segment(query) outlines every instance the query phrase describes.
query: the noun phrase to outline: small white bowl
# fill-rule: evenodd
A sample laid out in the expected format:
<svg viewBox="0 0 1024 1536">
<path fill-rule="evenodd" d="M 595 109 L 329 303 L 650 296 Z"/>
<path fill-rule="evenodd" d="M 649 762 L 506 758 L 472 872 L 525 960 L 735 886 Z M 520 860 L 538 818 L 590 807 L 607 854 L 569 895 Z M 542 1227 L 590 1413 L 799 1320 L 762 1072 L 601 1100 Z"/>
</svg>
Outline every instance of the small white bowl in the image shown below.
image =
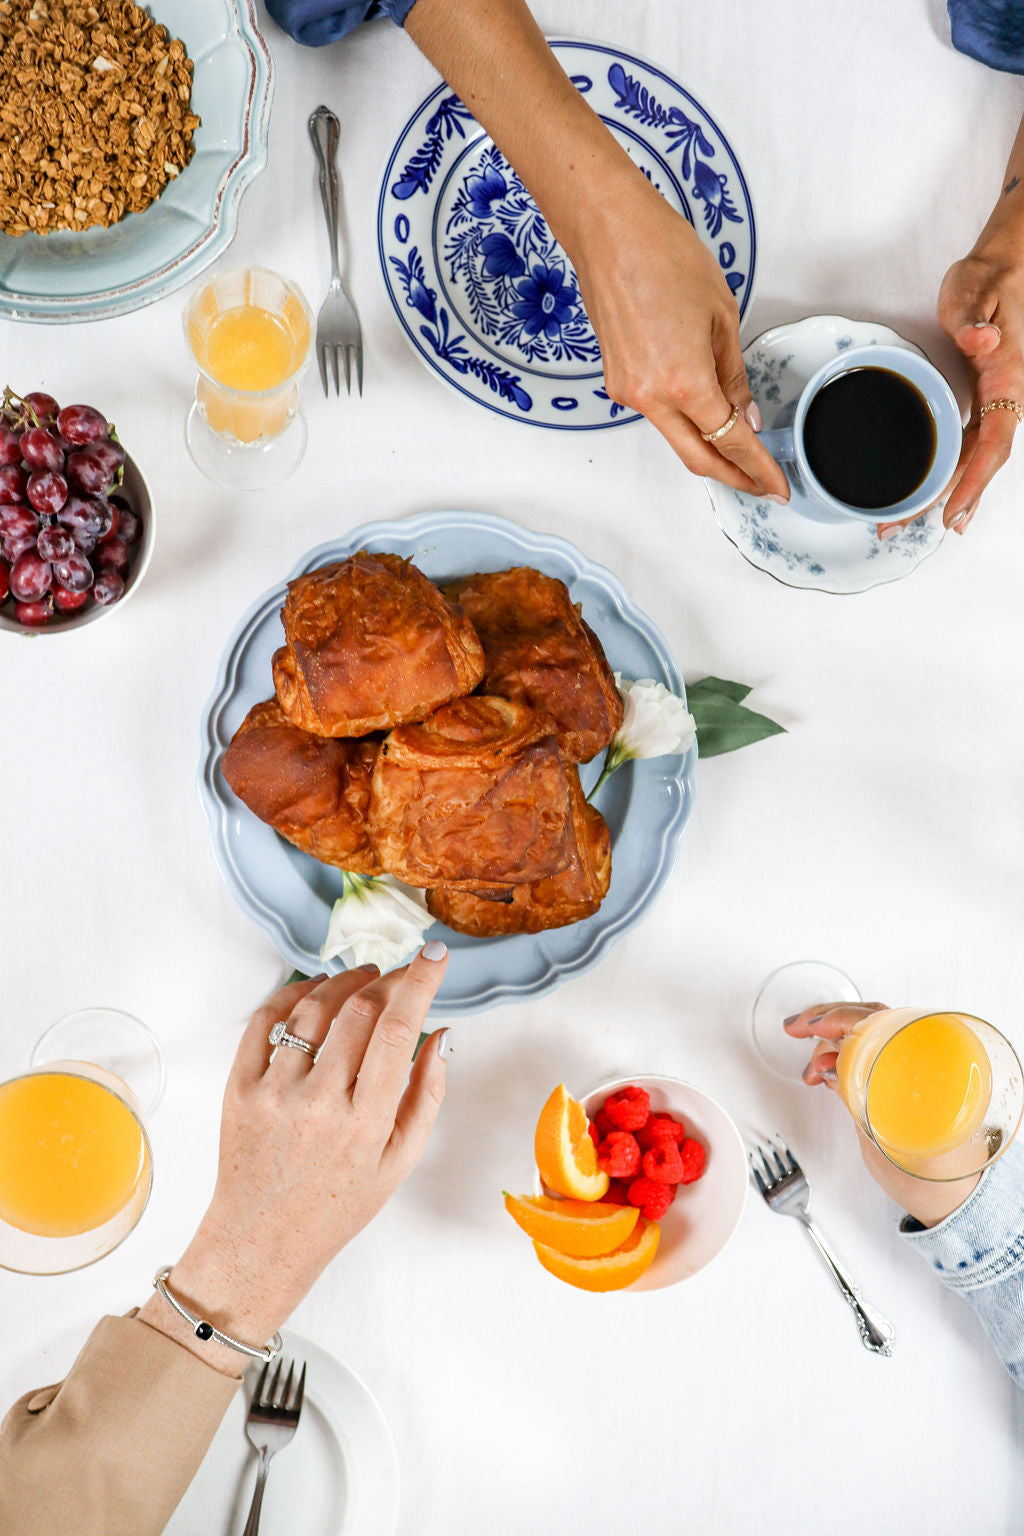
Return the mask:
<svg viewBox="0 0 1024 1536">
<path fill-rule="evenodd" d="M 600 1083 L 580 1101 L 592 1119 L 609 1095 L 632 1084 L 649 1092 L 652 1112 L 668 1113 L 682 1120 L 688 1135 L 700 1141 L 708 1152 L 704 1175 L 692 1184 L 679 1186 L 675 1200 L 660 1222 L 661 1234 L 657 1255 L 649 1270 L 627 1289 L 634 1291 L 661 1289 L 687 1279 L 702 1270 L 723 1250 L 737 1228 L 743 1212 L 748 1188 L 747 1158 L 742 1139 L 732 1119 L 714 1100 L 693 1085 L 668 1076 L 632 1076 Z"/>
<path fill-rule="evenodd" d="M 123 483 L 115 493 L 127 501 L 142 523 L 140 536 L 121 598 L 109 605 L 90 604 L 77 611 L 52 618 L 47 624 L 36 627 L 22 624 L 14 617 L 13 604 L 9 598 L 0 608 L 0 631 L 31 638 L 59 635 L 88 626 L 121 609 L 141 583 L 151 560 L 155 532 L 152 500 L 145 480 L 135 461 L 129 456 L 125 458 Z"/>
</svg>

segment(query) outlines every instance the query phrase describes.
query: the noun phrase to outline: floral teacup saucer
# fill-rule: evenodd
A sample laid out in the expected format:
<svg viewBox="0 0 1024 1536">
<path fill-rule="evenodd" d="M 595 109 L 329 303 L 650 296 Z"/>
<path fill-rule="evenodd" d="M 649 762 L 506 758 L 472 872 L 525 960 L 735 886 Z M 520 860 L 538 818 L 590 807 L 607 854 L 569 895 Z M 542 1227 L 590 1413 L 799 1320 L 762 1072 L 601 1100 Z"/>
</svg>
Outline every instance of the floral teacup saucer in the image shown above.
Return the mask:
<svg viewBox="0 0 1024 1536">
<path fill-rule="evenodd" d="M 942 501 L 887 540 L 879 541 L 873 524 L 819 522 L 797 511 L 803 494 L 794 488 L 789 505 L 780 506 L 705 480 L 715 514 L 724 533 L 750 563 L 787 585 L 833 593 L 854 593 L 902 578 L 936 549 L 943 539 Z M 816 316 L 766 331 L 744 350 L 751 391 L 767 428 L 787 425 L 803 387 L 816 371 L 836 353 L 871 344 L 898 346 L 917 351 L 921 350 L 884 325 L 832 316 Z"/>
</svg>

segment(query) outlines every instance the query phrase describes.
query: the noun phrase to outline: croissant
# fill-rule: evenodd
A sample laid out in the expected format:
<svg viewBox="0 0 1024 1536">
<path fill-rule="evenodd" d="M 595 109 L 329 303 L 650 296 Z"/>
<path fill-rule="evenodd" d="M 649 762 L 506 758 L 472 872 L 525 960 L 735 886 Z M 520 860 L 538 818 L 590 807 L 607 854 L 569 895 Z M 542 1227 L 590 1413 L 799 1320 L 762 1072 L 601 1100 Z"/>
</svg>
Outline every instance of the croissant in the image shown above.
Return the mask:
<svg viewBox="0 0 1024 1536">
<path fill-rule="evenodd" d="M 412 886 L 427 887 L 443 884 L 461 889 L 493 892 L 495 888 L 533 881 L 567 867 L 572 849 L 572 810 L 566 773 L 549 723 L 525 705 L 486 695 L 474 695 L 443 706 L 422 723 L 399 726 L 383 742 L 374 771 L 370 811 L 370 834 L 384 869 Z"/>
<path fill-rule="evenodd" d="M 574 844 L 568 865 L 562 872 L 509 888 L 505 905 L 450 886 L 440 886 L 427 891 L 427 908 L 434 917 L 459 933 L 481 938 L 518 933 L 533 933 L 569 925 L 595 914 L 608 890 L 611 876 L 611 842 L 608 828 L 599 812 L 584 801 L 577 772 L 571 767 L 568 773 L 573 810 Z"/>
<path fill-rule="evenodd" d="M 361 736 L 424 717 L 449 700 L 469 693 L 483 680 L 483 651 L 473 626 L 413 564 L 395 555 L 360 552 L 343 561 L 332 563 L 290 582 L 281 616 L 287 642 L 273 657 L 273 679 L 279 705 L 294 726 L 328 737 Z"/>
<path fill-rule="evenodd" d="M 484 691 L 528 704 L 552 718 L 562 754 L 567 761 L 587 762 L 608 745 L 622 722 L 622 702 L 599 640 L 583 620 L 563 582 L 528 567 L 470 576 L 446 586 L 444 593 L 458 603 L 474 625 L 482 641 L 486 666 Z"/>
<path fill-rule="evenodd" d="M 222 773 L 233 791 L 255 815 L 296 846 L 322 862 L 361 874 L 378 874 L 382 871 L 368 834 L 368 817 L 373 769 L 380 739 L 332 740 L 305 732 L 290 723 L 275 699 L 252 707 L 222 757 Z"/>
</svg>

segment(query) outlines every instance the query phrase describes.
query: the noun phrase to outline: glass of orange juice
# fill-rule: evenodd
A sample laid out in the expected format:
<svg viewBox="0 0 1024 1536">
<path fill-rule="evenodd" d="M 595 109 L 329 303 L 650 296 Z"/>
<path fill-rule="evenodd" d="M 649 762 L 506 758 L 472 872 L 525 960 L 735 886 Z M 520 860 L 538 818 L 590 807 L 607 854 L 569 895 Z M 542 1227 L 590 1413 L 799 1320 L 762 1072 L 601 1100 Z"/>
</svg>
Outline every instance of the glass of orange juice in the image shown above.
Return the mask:
<svg viewBox="0 0 1024 1536">
<path fill-rule="evenodd" d="M 299 287 L 279 275 L 257 266 L 218 272 L 194 293 L 183 314 L 185 338 L 199 371 L 195 399 L 186 421 L 186 439 L 193 461 L 212 481 L 233 489 L 259 489 L 280 483 L 296 468 L 306 449 L 306 427 L 299 408 L 299 380 L 309 362 L 316 322 Z"/>
<path fill-rule="evenodd" d="M 898 1008 L 872 1012 L 842 1040 L 835 1071 L 842 1096 L 855 1120 L 893 1164 L 914 1176 L 935 1181 L 954 1181 L 977 1173 L 1005 1151 L 1019 1128 L 1024 1107 L 1024 1073 L 1011 1043 L 989 1023 L 963 1012 Z"/>
<path fill-rule="evenodd" d="M 102 1058 L 104 1046 L 154 1105 L 163 1087 L 162 1057 L 154 1037 L 138 1020 L 114 1010 L 93 1009 L 69 1016 L 47 1031 L 37 1044 L 29 1071 L 0 1084 L 0 1268 L 35 1274 L 63 1273 L 91 1264 L 117 1247 L 138 1222 L 148 1201 L 152 1183 L 152 1154 L 144 1122 L 145 1107 L 131 1085 Z M 69 1052 L 65 1060 L 51 1053 L 63 1047 Z"/>
</svg>

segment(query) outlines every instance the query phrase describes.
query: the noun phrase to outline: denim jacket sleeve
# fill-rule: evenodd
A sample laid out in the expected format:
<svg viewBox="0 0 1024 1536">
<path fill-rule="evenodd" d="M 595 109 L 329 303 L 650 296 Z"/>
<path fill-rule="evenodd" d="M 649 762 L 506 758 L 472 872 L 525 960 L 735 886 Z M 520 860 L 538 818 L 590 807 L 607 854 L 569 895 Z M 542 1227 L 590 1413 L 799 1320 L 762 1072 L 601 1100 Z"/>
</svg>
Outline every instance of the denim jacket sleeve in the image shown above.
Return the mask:
<svg viewBox="0 0 1024 1536">
<path fill-rule="evenodd" d="M 901 1224 L 901 1232 L 949 1288 L 962 1294 L 974 1309 L 993 1346 L 1016 1383 L 1024 1388 L 1024 1141 L 1018 1140 L 989 1168 L 968 1200 L 943 1222 L 928 1230 L 908 1216 Z"/>
<path fill-rule="evenodd" d="M 403 26 L 415 0 L 266 0 L 268 12 L 279 25 L 301 44 L 320 46 L 337 41 L 365 20 L 384 15 Z"/>
<path fill-rule="evenodd" d="M 1015 73 L 1024 73 L 1024 6 L 1020 0 L 947 0 L 953 45 L 960 51 L 994 68 Z"/>
</svg>

